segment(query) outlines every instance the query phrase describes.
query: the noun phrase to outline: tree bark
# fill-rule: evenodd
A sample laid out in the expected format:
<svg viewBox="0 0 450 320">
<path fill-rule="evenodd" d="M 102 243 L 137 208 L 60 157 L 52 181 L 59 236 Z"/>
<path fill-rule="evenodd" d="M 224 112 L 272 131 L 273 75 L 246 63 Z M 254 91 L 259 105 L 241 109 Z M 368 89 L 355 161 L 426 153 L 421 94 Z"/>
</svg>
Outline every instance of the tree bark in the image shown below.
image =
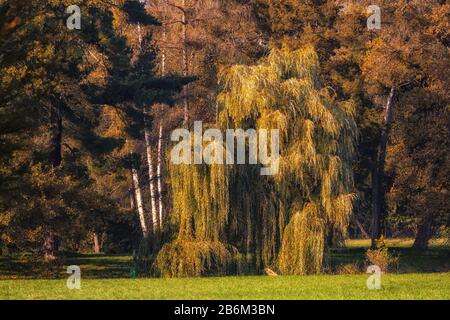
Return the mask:
<svg viewBox="0 0 450 320">
<path fill-rule="evenodd" d="M 364 227 L 356 217 L 355 220 L 356 224 L 360 230 L 362 234 L 366 239 L 370 239 L 371 237 L 366 231 Z"/>
<path fill-rule="evenodd" d="M 56 251 L 55 237 L 53 233 L 54 232 L 46 232 L 44 235 L 43 251 L 44 255 L 44 260 L 48 262 L 52 261 L 56 259 L 55 251 Z"/>
<path fill-rule="evenodd" d="M 50 149 L 48 161 L 51 166 L 55 168 L 60 167 L 62 160 L 62 119 L 60 111 L 59 107 L 53 107 L 50 112 L 50 132 L 51 134 L 49 143 L 50 145 Z M 44 233 L 44 238 L 42 248 L 44 255 L 44 261 L 52 261 L 56 259 L 56 254 L 57 248 L 55 236 L 52 231 L 48 231 Z M 57 105 L 61 103 L 60 101 L 54 101 L 53 103 Z"/>
<path fill-rule="evenodd" d="M 54 167 L 60 167 L 62 160 L 62 118 L 59 110 L 55 108 L 52 108 L 50 117 L 51 125 L 50 151 L 49 160 L 50 165 Z"/>
<path fill-rule="evenodd" d="M 381 235 L 380 228 L 382 216 L 382 205 L 384 197 L 384 188 L 383 183 L 385 172 L 385 164 L 389 132 L 392 120 L 392 110 L 395 98 L 397 94 L 397 89 L 393 87 L 390 92 L 385 109 L 384 123 L 380 139 L 377 161 L 372 176 L 373 191 L 372 204 L 372 228 L 371 232 L 372 248 L 376 248 L 376 242 Z"/>
<path fill-rule="evenodd" d="M 147 238 L 149 233 L 148 232 L 144 208 L 143 204 L 142 195 L 141 189 L 139 181 L 139 176 L 136 168 L 134 166 L 132 169 L 132 173 L 134 189 L 136 204 L 139 216 L 141 227 L 144 238 Z"/>
<path fill-rule="evenodd" d="M 100 246 L 98 234 L 95 232 L 93 233 L 94 249 L 94 253 L 99 254 L 100 252 Z"/>
<path fill-rule="evenodd" d="M 164 227 L 164 222 L 165 216 L 164 218 L 163 197 L 163 192 L 162 187 L 163 189 L 162 178 L 162 170 L 163 152 L 162 148 L 163 138 L 163 126 L 161 121 L 159 129 L 158 150 L 157 174 L 158 182 L 158 194 L 159 216 L 160 230 L 162 231 Z"/>
<path fill-rule="evenodd" d="M 153 232 L 157 232 L 159 225 L 158 214 L 156 204 L 156 196 L 155 179 L 153 167 L 152 154 L 152 149 L 150 137 L 150 133 L 148 128 L 148 124 L 147 117 L 148 111 L 146 108 L 144 111 L 146 120 L 144 126 L 144 135 L 146 148 L 146 152 L 147 162 L 149 174 L 149 184 L 151 203 L 151 210 L 152 228 Z M 139 50 L 142 51 L 142 37 L 140 24 L 138 24 L 138 32 L 139 46 Z"/>
<path fill-rule="evenodd" d="M 183 10 L 181 10 L 182 12 L 182 50 L 183 72 L 183 76 L 186 77 L 188 76 L 188 69 L 187 46 L 187 28 L 186 5 L 186 1 L 184 0 L 182 2 L 182 6 Z M 188 98 L 188 85 L 183 86 L 183 94 L 184 116 L 184 125 L 187 125 L 188 121 L 188 111 L 189 107 Z"/>
<path fill-rule="evenodd" d="M 151 203 L 151 208 L 152 226 L 153 232 L 157 232 L 159 228 L 159 224 L 158 211 L 156 203 L 156 199 L 157 199 L 155 183 L 156 181 L 154 173 L 152 157 L 152 149 L 149 130 L 146 127 L 144 131 L 145 137 L 146 148 L 147 158 L 147 162 L 149 173 L 149 184 Z"/>
<path fill-rule="evenodd" d="M 419 227 L 417 232 L 413 246 L 413 248 L 418 249 L 427 249 L 429 241 L 432 238 L 433 221 L 432 217 L 427 217 L 422 223 Z"/>
<path fill-rule="evenodd" d="M 332 248 L 330 247 L 334 247 L 335 243 L 334 232 L 333 228 L 330 228 L 326 234 L 325 238 L 327 247 Z"/>
<path fill-rule="evenodd" d="M 163 150 L 162 146 L 163 142 L 163 125 L 161 120 L 159 129 L 158 150 L 157 171 L 158 185 L 158 194 L 159 216 L 160 227 L 161 233 L 164 229 L 164 221 L 165 217 L 164 213 L 163 194 L 162 168 L 163 156 Z M 166 71 L 166 52 L 163 48 L 161 52 L 162 53 L 161 62 L 161 76 L 165 77 Z M 167 16 L 166 8 L 164 5 L 163 12 L 163 41 L 166 42 L 167 40 L 167 32 L 165 23 Z"/>
<path fill-rule="evenodd" d="M 139 47 L 139 51 L 142 51 L 142 35 L 141 30 L 140 23 L 138 23 L 138 37 Z"/>
<path fill-rule="evenodd" d="M 166 26 L 167 14 L 167 10 L 164 2 L 163 4 L 164 8 L 163 9 L 162 26 L 162 30 L 163 42 L 166 43 L 167 41 L 167 31 Z M 161 53 L 161 75 L 164 77 L 166 73 L 166 49 L 163 47 L 162 46 Z"/>
<path fill-rule="evenodd" d="M 135 204 L 134 191 L 134 187 L 133 187 L 129 189 L 130 199 L 130 208 L 133 212 L 136 208 Z"/>
</svg>

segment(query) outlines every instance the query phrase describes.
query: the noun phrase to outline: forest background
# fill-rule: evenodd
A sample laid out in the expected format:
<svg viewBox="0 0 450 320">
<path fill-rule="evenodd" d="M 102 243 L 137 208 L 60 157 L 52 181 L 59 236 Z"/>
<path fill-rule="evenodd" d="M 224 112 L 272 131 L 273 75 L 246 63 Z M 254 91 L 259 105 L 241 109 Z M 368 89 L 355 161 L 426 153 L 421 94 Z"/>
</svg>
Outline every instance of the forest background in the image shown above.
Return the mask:
<svg viewBox="0 0 450 320">
<path fill-rule="evenodd" d="M 126 1 L 0 0 L 0 245 L 3 256 L 26 255 L 51 262 L 72 252 L 131 253 L 138 268 L 153 275 L 186 276 L 259 272 L 268 267 L 282 274 L 322 273 L 328 248 L 343 246 L 345 239 L 371 238 L 373 250 L 381 236 L 392 238 L 413 237 L 413 247 L 426 250 L 432 238 L 449 239 L 450 207 L 448 192 L 449 162 L 449 3 L 441 0 L 405 1 L 183 0 Z M 218 128 L 283 128 L 281 174 L 269 179 L 258 177 L 255 166 L 217 167 L 172 165 L 168 156 L 173 145 L 169 137 L 174 128 L 191 127 L 196 120 Z M 81 29 L 69 30 L 66 26 L 68 5 L 81 7 Z M 377 4 L 381 10 L 381 29 L 368 29 L 369 5 Z"/>
</svg>

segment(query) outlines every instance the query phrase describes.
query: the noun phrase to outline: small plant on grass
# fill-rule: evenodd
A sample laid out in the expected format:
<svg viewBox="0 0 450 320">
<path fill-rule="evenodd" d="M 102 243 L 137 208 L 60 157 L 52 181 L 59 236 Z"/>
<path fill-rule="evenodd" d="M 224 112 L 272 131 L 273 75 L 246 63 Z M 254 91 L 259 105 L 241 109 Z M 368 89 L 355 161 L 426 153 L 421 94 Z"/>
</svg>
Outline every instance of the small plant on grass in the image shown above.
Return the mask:
<svg viewBox="0 0 450 320">
<path fill-rule="evenodd" d="M 383 273 L 387 273 L 392 266 L 398 266 L 399 257 L 391 254 L 388 249 L 384 240 L 383 235 L 377 242 L 376 249 L 372 250 L 371 249 L 367 250 L 366 255 L 366 260 L 369 265 L 374 265 L 379 266 Z"/>
</svg>

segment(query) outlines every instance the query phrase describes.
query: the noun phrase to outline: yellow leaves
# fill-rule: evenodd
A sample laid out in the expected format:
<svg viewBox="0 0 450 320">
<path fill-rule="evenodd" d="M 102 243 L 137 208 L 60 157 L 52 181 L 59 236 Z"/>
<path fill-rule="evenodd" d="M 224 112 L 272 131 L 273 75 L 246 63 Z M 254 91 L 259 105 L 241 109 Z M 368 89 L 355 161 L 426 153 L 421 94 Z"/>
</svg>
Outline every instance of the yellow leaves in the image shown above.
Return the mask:
<svg viewBox="0 0 450 320">
<path fill-rule="evenodd" d="M 279 130 L 285 132 L 287 128 L 288 122 L 287 118 L 285 114 L 279 110 L 275 110 L 271 111 L 269 110 L 261 115 L 258 119 L 257 122 L 257 127 L 259 128 L 268 130 L 273 129 L 281 129 Z"/>
<path fill-rule="evenodd" d="M 307 274 L 319 272 L 322 266 L 325 227 L 329 223 L 344 229 L 351 213 L 351 202 L 353 198 L 348 196 L 353 184 L 352 166 L 347 163 L 352 156 L 356 134 L 356 126 L 353 118 L 355 110 L 353 102 L 337 104 L 328 91 L 320 88 L 319 79 L 319 63 L 317 55 L 311 47 L 298 50 L 275 49 L 260 64 L 252 66 L 235 66 L 220 72 L 220 82 L 224 88 L 218 99 L 223 111 L 219 114 L 219 124 L 222 128 L 263 129 L 279 129 L 281 134 L 280 145 L 279 173 L 273 177 L 262 178 L 251 174 L 252 166 L 228 168 L 224 166 L 170 166 L 170 172 L 175 215 L 180 228 L 178 241 L 191 240 L 223 241 L 226 237 L 225 230 L 230 229 L 243 232 L 246 243 L 259 243 L 254 247 L 241 248 L 256 256 L 255 260 L 265 265 L 276 263 L 283 274 Z"/>
<path fill-rule="evenodd" d="M 14 216 L 14 212 L 11 210 L 6 210 L 8 211 L 4 211 L 0 212 L 0 226 L 8 226 L 13 218 Z"/>
<path fill-rule="evenodd" d="M 14 66 L 11 66 L 1 69 L 1 79 L 0 77 L 1 85 L 2 87 L 6 87 L 10 86 L 12 82 L 18 82 L 22 80 L 22 79 L 26 77 L 28 69 L 26 65 L 18 65 Z"/>
<path fill-rule="evenodd" d="M 226 167 L 222 165 L 213 165 L 209 167 L 205 165 L 171 165 L 169 169 L 172 189 L 173 201 L 173 214 L 180 226 L 178 238 L 182 240 L 190 239 L 219 241 L 224 231 L 225 225 L 228 220 L 229 209 L 228 186 L 228 176 L 226 172 Z M 194 227 L 192 230 L 192 221 L 195 221 Z"/>
<path fill-rule="evenodd" d="M 450 4 L 445 4 L 433 8 L 432 12 L 427 17 L 433 22 L 431 26 L 428 27 L 427 32 L 437 37 L 443 41 L 450 36 Z"/>
<path fill-rule="evenodd" d="M 296 275 L 315 274 L 321 271 L 324 249 L 324 223 L 317 217 L 320 212 L 320 206 L 310 201 L 302 211 L 294 213 L 289 223 L 284 230 L 282 245 L 277 261 L 277 265 L 282 274 L 289 275 Z"/>
<path fill-rule="evenodd" d="M 159 253 L 155 263 L 156 268 L 162 277 L 194 277 L 211 275 L 212 271 L 215 272 L 214 275 L 225 275 L 237 272 L 236 260 L 237 254 L 237 250 L 231 246 L 227 246 L 220 242 L 200 241 L 183 241 L 178 240 L 165 245 Z"/>
<path fill-rule="evenodd" d="M 237 126 L 244 124 L 247 119 L 259 117 L 272 108 L 282 106 L 287 107 L 295 112 L 300 111 L 310 92 L 315 90 L 319 68 L 318 58 L 311 46 L 301 50 L 291 51 L 285 48 L 281 49 L 273 49 L 267 59 L 260 64 L 253 66 L 234 66 L 226 70 L 222 70 L 219 75 L 220 83 L 225 86 L 225 90 L 219 95 L 218 101 L 223 107 L 224 111 L 220 121 L 223 125 L 231 118 L 232 122 Z"/>
<path fill-rule="evenodd" d="M 55 49 L 53 44 L 49 44 L 45 46 L 40 46 L 39 42 L 35 41 L 35 45 L 32 50 L 29 51 L 27 55 L 27 60 L 31 61 L 32 60 L 37 60 L 41 62 L 42 63 L 47 64 L 51 62 L 55 54 Z"/>
<path fill-rule="evenodd" d="M 271 68 L 275 70 L 280 79 L 298 78 L 302 79 L 304 78 L 315 79 L 320 69 L 318 57 L 313 47 L 309 46 L 302 49 L 292 51 L 285 47 L 281 49 L 273 49 L 270 54 L 267 60 Z"/>
<path fill-rule="evenodd" d="M 113 106 L 105 105 L 102 110 L 101 118 L 103 125 L 98 129 L 98 133 L 101 137 L 108 138 L 122 139 L 124 141 L 124 145 L 112 152 L 111 156 L 116 157 L 124 157 L 136 150 L 136 142 L 132 139 L 128 139 L 126 131 L 126 122 L 124 118 L 119 109 Z"/>
<path fill-rule="evenodd" d="M 430 1 L 417 1 L 398 4 L 394 2 L 386 3 L 389 9 L 384 10 L 384 21 L 390 21 L 387 23 L 383 23 L 383 27 L 373 40 L 367 45 L 367 52 L 362 62 L 362 69 L 365 79 L 366 89 L 369 96 L 384 94 L 386 89 L 403 84 L 415 79 L 419 81 L 426 78 L 426 86 L 436 85 L 436 92 L 445 92 L 446 86 L 441 82 L 448 78 L 439 71 L 448 69 L 448 49 L 446 43 L 448 38 L 449 16 L 449 5 Z"/>
<path fill-rule="evenodd" d="M 111 106 L 105 105 L 102 113 L 102 117 L 108 124 L 107 128 L 101 133 L 101 137 L 108 137 L 117 138 L 124 137 L 126 125 L 125 121 L 121 115 L 118 109 Z"/>
</svg>

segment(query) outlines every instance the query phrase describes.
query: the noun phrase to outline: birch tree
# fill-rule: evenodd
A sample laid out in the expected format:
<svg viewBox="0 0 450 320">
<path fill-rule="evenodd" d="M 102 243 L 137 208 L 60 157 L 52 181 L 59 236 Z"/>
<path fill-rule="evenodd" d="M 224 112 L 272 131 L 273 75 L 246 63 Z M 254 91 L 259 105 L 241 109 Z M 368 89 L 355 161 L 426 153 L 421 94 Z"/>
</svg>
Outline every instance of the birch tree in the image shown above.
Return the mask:
<svg viewBox="0 0 450 320">
<path fill-rule="evenodd" d="M 142 194 L 140 182 L 139 175 L 137 168 L 133 164 L 132 171 L 132 177 L 133 183 L 136 202 L 136 206 L 138 213 L 143 236 L 144 238 L 148 238 L 149 234 L 149 231 L 147 225 L 146 216 Z"/>
</svg>

